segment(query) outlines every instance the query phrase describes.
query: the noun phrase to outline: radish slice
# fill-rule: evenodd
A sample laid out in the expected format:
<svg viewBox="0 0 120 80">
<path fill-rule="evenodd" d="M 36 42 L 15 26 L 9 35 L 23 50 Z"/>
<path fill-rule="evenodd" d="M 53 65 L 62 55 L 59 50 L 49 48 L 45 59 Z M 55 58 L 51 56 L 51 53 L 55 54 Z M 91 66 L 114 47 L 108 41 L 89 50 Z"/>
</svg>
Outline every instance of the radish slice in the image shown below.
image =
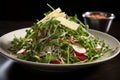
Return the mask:
<svg viewBox="0 0 120 80">
<path fill-rule="evenodd" d="M 57 64 L 64 63 L 64 59 L 62 58 L 58 58 L 60 59 L 52 60 L 51 63 L 53 64 Z"/>
<path fill-rule="evenodd" d="M 60 61 L 58 60 L 53 60 L 49 63 L 56 64 L 60 64 Z"/>
<path fill-rule="evenodd" d="M 87 59 L 88 57 L 85 55 L 83 54 L 85 54 L 87 50 L 82 46 L 78 44 L 73 44 L 72 47 L 75 52 L 76 56 L 78 56 L 79 60 L 83 61 Z"/>
<path fill-rule="evenodd" d="M 86 53 L 86 49 L 82 46 L 78 44 L 73 44 L 72 46 L 73 50 L 77 53 L 82 54 Z"/>
<path fill-rule="evenodd" d="M 26 49 L 22 49 L 18 51 L 17 54 L 23 54 L 28 50 Z"/>
<path fill-rule="evenodd" d="M 87 55 L 81 54 L 78 58 L 83 61 L 87 59 L 89 57 L 85 56 Z"/>
<path fill-rule="evenodd" d="M 96 50 L 101 50 L 102 48 L 102 46 L 98 44 L 95 49 Z"/>
</svg>

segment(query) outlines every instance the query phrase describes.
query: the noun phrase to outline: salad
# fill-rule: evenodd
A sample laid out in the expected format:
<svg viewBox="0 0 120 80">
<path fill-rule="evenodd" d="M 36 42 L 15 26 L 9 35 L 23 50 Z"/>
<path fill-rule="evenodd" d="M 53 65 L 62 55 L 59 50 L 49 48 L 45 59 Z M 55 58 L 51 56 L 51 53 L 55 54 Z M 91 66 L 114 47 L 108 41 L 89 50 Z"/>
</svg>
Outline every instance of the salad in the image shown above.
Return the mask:
<svg viewBox="0 0 120 80">
<path fill-rule="evenodd" d="M 55 64 L 67 64 L 84 63 L 93 61 L 99 58 L 105 54 L 103 53 L 105 53 L 110 50 L 109 45 L 104 42 L 104 40 L 102 41 L 98 38 L 95 37 L 88 31 L 89 29 L 88 25 L 84 25 L 78 18 L 77 15 L 73 16 L 69 16 L 59 8 L 55 9 L 51 8 L 54 10 L 46 13 L 45 12 L 45 17 L 42 19 L 33 24 L 30 28 L 26 30 L 26 34 L 24 38 L 19 38 L 15 37 L 11 42 L 11 46 L 10 51 L 11 49 L 12 54 L 16 55 L 17 58 L 29 61 L 42 63 Z"/>
</svg>

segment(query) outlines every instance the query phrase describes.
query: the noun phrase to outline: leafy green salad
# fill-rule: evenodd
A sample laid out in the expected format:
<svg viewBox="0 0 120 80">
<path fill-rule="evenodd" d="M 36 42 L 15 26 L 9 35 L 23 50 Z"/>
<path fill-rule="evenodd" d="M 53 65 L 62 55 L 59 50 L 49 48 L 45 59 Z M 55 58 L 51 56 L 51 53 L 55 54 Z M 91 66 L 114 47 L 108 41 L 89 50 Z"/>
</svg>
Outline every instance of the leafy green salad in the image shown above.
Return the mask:
<svg viewBox="0 0 120 80">
<path fill-rule="evenodd" d="M 26 30 L 26 33 L 25 37 L 17 38 L 16 36 L 11 42 L 11 46 L 10 50 L 13 52 L 11 53 L 17 56 L 15 57 L 25 60 L 35 62 L 53 64 L 67 64 L 84 63 L 93 61 L 99 58 L 105 54 L 103 53 L 105 53 L 110 50 L 109 45 L 106 44 L 104 40 L 103 41 L 98 38 L 94 37 L 95 36 L 88 32 L 89 28 L 88 26 L 83 24 L 78 18 L 77 15 L 73 16 L 69 16 L 59 8 L 55 9 L 52 9 L 54 10 L 46 13 L 44 18 L 40 20 L 33 24 L 30 28 Z"/>
</svg>

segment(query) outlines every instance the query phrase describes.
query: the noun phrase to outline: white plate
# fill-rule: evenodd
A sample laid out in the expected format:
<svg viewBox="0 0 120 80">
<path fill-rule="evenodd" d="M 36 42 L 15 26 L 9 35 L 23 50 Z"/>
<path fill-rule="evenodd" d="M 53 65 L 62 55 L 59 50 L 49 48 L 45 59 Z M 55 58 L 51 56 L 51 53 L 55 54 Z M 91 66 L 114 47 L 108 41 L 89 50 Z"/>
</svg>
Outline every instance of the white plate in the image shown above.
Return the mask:
<svg viewBox="0 0 120 80">
<path fill-rule="evenodd" d="M 91 30 L 88 31 L 96 37 L 100 38 L 100 39 L 105 41 L 111 48 L 116 48 L 116 49 L 107 53 L 102 57 L 98 59 L 95 61 L 86 63 L 78 64 L 54 64 L 40 63 L 28 61 L 22 60 L 17 58 L 8 51 L 8 49 L 10 46 L 10 42 L 13 40 L 14 36 L 19 37 L 24 37 L 26 33 L 25 30 L 29 28 L 24 28 L 22 29 L 16 30 L 8 33 L 0 37 L 0 52 L 5 56 L 6 56 L 11 59 L 17 62 L 25 65 L 26 66 L 30 66 L 32 68 L 41 70 L 50 71 L 67 71 L 76 70 L 78 69 L 87 67 L 95 65 L 99 63 L 101 63 L 109 60 L 113 58 L 119 54 L 120 50 L 120 43 L 117 39 L 110 35 L 99 31 L 93 30 L 89 29 Z"/>
</svg>

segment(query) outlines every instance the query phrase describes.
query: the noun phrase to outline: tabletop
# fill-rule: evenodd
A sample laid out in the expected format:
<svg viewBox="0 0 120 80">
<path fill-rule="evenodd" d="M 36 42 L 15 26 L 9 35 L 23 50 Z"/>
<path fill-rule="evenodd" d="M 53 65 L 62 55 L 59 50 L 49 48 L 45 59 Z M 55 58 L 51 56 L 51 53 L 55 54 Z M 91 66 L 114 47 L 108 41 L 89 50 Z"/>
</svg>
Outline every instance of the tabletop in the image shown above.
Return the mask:
<svg viewBox="0 0 120 80">
<path fill-rule="evenodd" d="M 94 66 L 86 68 L 73 71 L 63 72 L 51 72 L 36 70 L 26 67 L 23 66 L 4 56 L 0 54 L 0 80 L 24 80 L 45 79 L 62 79 L 66 78 L 71 79 L 90 80 L 120 80 L 120 59 L 120 55 L 119 55 L 114 58 L 99 65 Z M 11 31 L 22 28 L 29 27 L 35 22 L 31 21 L 0 21 L 0 36 L 1 36 Z M 120 42 L 120 22 L 113 22 L 111 26 L 110 31 L 107 33 L 117 38 Z"/>
</svg>

